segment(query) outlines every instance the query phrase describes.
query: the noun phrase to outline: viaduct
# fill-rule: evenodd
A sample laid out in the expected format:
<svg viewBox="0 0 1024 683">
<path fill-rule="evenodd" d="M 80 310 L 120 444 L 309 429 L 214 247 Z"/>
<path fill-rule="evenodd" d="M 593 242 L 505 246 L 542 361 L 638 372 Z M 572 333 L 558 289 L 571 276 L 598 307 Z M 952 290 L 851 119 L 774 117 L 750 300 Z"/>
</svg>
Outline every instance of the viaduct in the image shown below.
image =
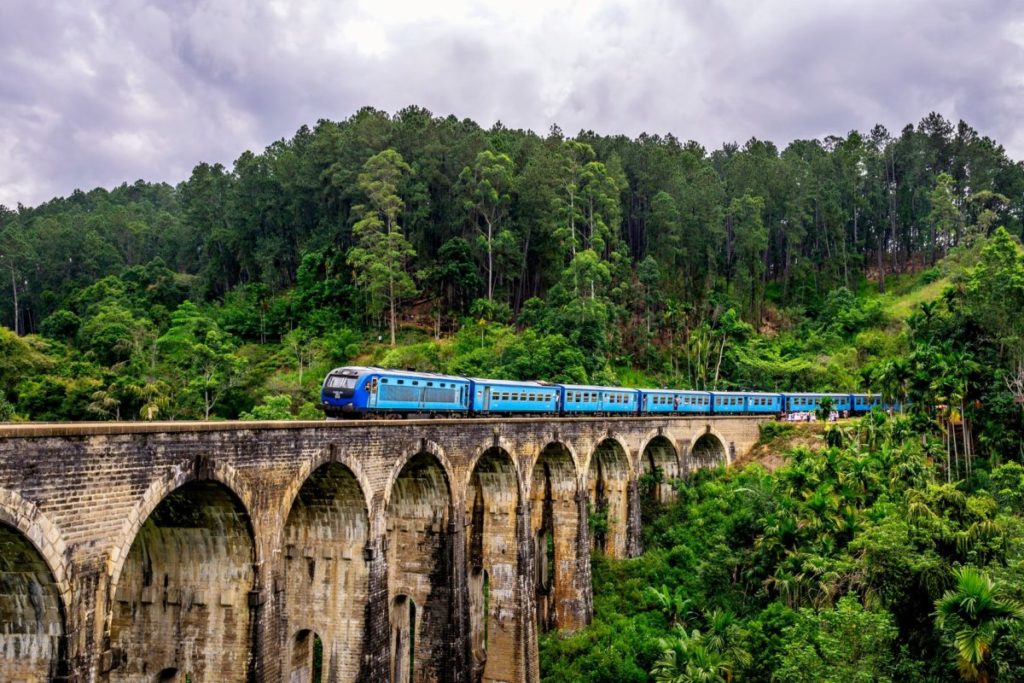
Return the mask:
<svg viewBox="0 0 1024 683">
<path fill-rule="evenodd" d="M 537 637 L 543 630 L 583 628 L 592 616 L 591 551 L 622 558 L 640 554 L 640 486 L 661 501 L 672 495 L 671 487 L 643 474 L 657 470 L 670 480 L 698 468 L 728 462 L 754 445 L 761 417 L 635 417 L 406 420 L 346 422 L 109 423 L 0 425 L 0 681 L 100 683 L 173 681 L 184 682 L 538 683 Z"/>
</svg>

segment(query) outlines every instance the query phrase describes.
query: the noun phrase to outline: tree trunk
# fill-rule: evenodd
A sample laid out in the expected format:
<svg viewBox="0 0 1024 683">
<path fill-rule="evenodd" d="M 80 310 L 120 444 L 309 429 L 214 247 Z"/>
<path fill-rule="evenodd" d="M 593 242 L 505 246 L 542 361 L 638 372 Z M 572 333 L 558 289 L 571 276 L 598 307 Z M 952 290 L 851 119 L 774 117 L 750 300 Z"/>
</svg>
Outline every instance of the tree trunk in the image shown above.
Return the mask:
<svg viewBox="0 0 1024 683">
<path fill-rule="evenodd" d="M 720 368 L 724 354 L 724 350 L 727 341 L 724 334 L 723 337 L 718 358 L 716 365 L 714 378 L 713 383 L 713 390 L 717 390 L 717 384 L 719 377 Z"/>
<path fill-rule="evenodd" d="M 883 248 L 881 243 L 876 250 L 877 258 L 877 264 L 879 275 L 879 280 L 878 289 L 880 294 L 884 294 L 886 285 L 885 282 L 885 272 L 883 260 Z"/>
<path fill-rule="evenodd" d="M 396 312 L 393 277 L 389 277 L 389 296 L 390 318 L 390 342 L 392 347 L 396 346 Z"/>
<path fill-rule="evenodd" d="M 16 277 L 13 263 L 9 263 L 10 268 L 13 302 L 13 314 L 14 324 L 13 329 L 16 335 L 20 335 L 20 318 L 18 294 L 16 281 Z"/>
<path fill-rule="evenodd" d="M 487 258 L 488 262 L 487 269 L 488 280 L 487 297 L 489 302 L 493 302 L 493 282 L 494 278 L 493 263 L 493 226 L 491 220 L 485 216 L 484 218 L 487 225 Z"/>
</svg>

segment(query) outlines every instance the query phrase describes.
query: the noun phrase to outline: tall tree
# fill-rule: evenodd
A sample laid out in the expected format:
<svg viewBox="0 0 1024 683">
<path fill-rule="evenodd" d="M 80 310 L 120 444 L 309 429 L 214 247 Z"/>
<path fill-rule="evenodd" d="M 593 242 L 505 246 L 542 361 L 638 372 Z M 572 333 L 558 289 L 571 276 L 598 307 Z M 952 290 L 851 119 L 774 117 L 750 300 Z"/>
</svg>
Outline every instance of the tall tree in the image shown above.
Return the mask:
<svg viewBox="0 0 1024 683">
<path fill-rule="evenodd" d="M 416 252 L 402 234 L 399 218 L 405 204 L 398 192 L 399 184 L 404 174 L 410 173 L 411 169 L 398 152 L 393 149 L 387 149 L 369 158 L 358 178 L 359 189 L 367 196 L 368 204 L 354 207 L 353 213 L 361 218 L 353 225 L 353 236 L 358 243 L 348 251 L 348 261 L 356 273 L 356 282 L 366 290 L 370 300 L 371 311 L 378 314 L 386 308 L 389 314 L 390 342 L 393 347 L 396 343 L 397 304 L 400 299 L 416 295 L 417 289 L 407 269 L 407 262 Z"/>
<path fill-rule="evenodd" d="M 510 204 L 514 173 L 514 163 L 508 155 L 485 150 L 478 154 L 472 167 L 466 166 L 460 174 L 459 180 L 464 198 L 464 206 L 478 223 L 482 221 L 483 225 L 477 225 L 486 254 L 487 294 L 488 301 L 493 301 L 495 273 L 494 255 L 495 247 L 495 237 L 502 231 L 505 218 Z"/>
</svg>

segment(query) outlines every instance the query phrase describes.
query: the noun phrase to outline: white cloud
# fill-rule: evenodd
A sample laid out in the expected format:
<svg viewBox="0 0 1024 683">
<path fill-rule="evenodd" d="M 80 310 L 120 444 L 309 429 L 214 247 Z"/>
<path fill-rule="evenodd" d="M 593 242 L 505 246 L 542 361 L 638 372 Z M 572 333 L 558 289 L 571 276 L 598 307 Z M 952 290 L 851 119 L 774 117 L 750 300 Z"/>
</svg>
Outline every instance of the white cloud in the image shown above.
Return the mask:
<svg viewBox="0 0 1024 683">
<path fill-rule="evenodd" d="M 868 128 L 878 121 L 895 130 L 935 109 L 950 117 L 960 117 L 1004 144 L 1017 157 L 1024 156 L 1024 134 L 1017 132 L 1024 100 L 1024 12 L 998 0 L 893 3 L 881 0 L 812 1 L 554 0 L 427 2 L 420 0 L 369 0 L 243 3 L 226 0 L 87 0 L 54 8 L 23 0 L 0 4 L 0 202 L 34 204 L 78 187 L 108 186 L 140 178 L 178 182 L 201 160 L 231 163 L 244 149 L 258 149 L 321 117 L 341 119 L 366 104 L 391 111 L 416 103 L 436 112 L 543 131 L 556 122 L 569 134 L 584 128 L 606 133 L 668 132 L 712 146 L 756 136 L 779 142 Z"/>
</svg>

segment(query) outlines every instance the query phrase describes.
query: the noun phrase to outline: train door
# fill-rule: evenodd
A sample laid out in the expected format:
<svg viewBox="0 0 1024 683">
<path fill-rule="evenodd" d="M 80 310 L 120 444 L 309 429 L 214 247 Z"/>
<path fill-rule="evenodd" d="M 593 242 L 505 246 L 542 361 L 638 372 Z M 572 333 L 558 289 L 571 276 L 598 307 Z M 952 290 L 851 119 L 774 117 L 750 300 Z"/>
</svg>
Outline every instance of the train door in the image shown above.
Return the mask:
<svg viewBox="0 0 1024 683">
<path fill-rule="evenodd" d="M 486 413 L 489 412 L 490 407 L 491 391 L 491 386 L 484 386 L 483 402 L 483 406 L 482 410 Z"/>
<path fill-rule="evenodd" d="M 368 408 L 373 408 L 377 406 L 378 388 L 378 378 L 373 377 L 366 384 L 368 393 L 367 404 Z"/>
</svg>

